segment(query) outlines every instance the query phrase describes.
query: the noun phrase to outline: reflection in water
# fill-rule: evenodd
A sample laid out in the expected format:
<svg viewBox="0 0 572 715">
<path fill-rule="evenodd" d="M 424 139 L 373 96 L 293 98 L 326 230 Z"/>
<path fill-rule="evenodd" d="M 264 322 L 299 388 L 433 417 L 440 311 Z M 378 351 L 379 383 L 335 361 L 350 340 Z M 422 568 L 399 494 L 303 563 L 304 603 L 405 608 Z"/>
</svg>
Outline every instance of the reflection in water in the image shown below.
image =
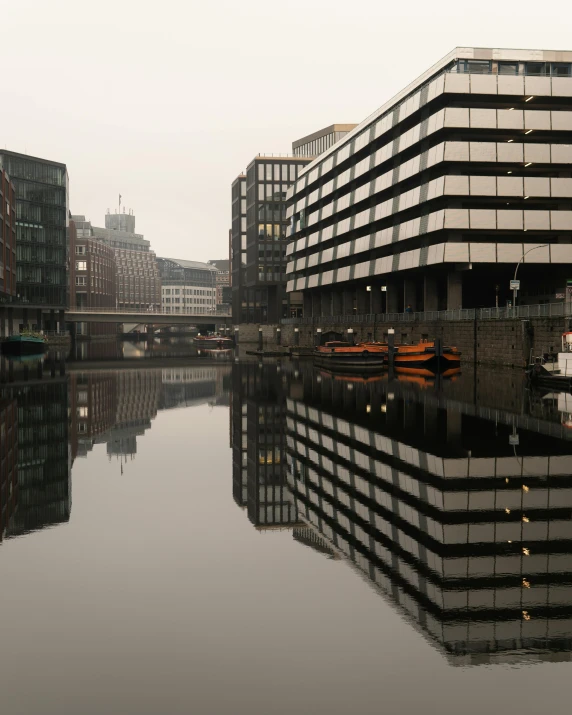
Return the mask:
<svg viewBox="0 0 572 715">
<path fill-rule="evenodd" d="M 42 357 L 36 360 L 16 361 L 1 359 L 0 372 L 0 395 L 1 465 L 0 470 L 1 536 L 13 537 L 69 520 L 71 509 L 71 462 L 68 450 L 68 400 L 67 379 L 62 373 L 64 367 Z"/>
<path fill-rule="evenodd" d="M 490 384 L 486 374 L 435 390 L 414 382 L 341 378 L 307 367 L 293 372 L 275 365 L 234 365 L 232 402 L 233 492 L 236 503 L 246 509 L 254 526 L 294 524 L 294 538 L 320 551 L 346 559 L 437 646 L 453 665 L 536 660 L 568 660 L 572 651 L 572 458 L 563 421 L 550 410 L 541 420 L 535 412 L 537 402 L 513 376 Z"/>
</svg>

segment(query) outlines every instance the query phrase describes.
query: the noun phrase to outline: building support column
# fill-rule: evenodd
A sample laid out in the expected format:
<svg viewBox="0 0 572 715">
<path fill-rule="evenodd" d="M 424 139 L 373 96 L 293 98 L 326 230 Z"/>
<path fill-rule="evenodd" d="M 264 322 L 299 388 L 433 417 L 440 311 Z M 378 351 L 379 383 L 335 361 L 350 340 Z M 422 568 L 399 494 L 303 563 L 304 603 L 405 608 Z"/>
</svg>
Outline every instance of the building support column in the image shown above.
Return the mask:
<svg viewBox="0 0 572 715">
<path fill-rule="evenodd" d="M 370 297 L 371 293 L 367 291 L 366 287 L 358 287 L 356 290 L 356 312 L 359 314 L 366 314 L 370 312 Z"/>
<path fill-rule="evenodd" d="M 310 293 L 304 290 L 303 295 L 303 317 L 308 318 L 312 317 L 312 297 Z"/>
<path fill-rule="evenodd" d="M 338 316 L 342 315 L 343 311 L 343 306 L 342 295 L 340 291 L 334 290 L 331 295 L 332 313 L 333 316 Z"/>
<path fill-rule="evenodd" d="M 462 273 L 458 271 L 450 271 L 447 277 L 447 310 L 457 310 L 462 308 Z"/>
<path fill-rule="evenodd" d="M 43 329 L 42 316 L 42 311 L 41 309 L 37 309 L 36 314 L 36 320 L 37 330 L 40 331 Z"/>
<path fill-rule="evenodd" d="M 343 315 L 354 315 L 354 291 L 350 289 L 344 289 L 342 294 L 343 306 Z"/>
<path fill-rule="evenodd" d="M 423 296 L 424 302 L 423 311 L 438 311 L 438 286 L 437 281 L 434 277 L 424 276 L 424 292 Z"/>
<path fill-rule="evenodd" d="M 6 335 L 5 328 L 5 309 L 6 308 L 0 307 L 0 337 L 4 337 Z"/>
<path fill-rule="evenodd" d="M 329 291 L 323 291 L 321 296 L 322 298 L 322 316 L 330 316 L 332 313 L 332 291 L 328 290 Z"/>
<path fill-rule="evenodd" d="M 415 281 L 409 278 L 405 278 L 403 286 L 404 304 L 404 310 L 407 310 L 409 306 L 414 313 L 417 309 L 416 302 L 416 285 Z"/>
<path fill-rule="evenodd" d="M 371 303 L 370 312 L 373 314 L 381 314 L 383 310 L 383 293 L 381 290 L 381 286 L 375 284 L 371 286 Z"/>
<path fill-rule="evenodd" d="M 22 312 L 22 319 L 23 327 L 25 330 L 28 326 L 28 309 L 24 308 Z"/>
<path fill-rule="evenodd" d="M 65 332 L 65 313 L 64 309 L 59 309 L 59 323 L 58 328 L 60 332 Z M 52 325 L 56 324 L 55 323 L 55 313 L 52 309 L 50 312 L 50 320 Z"/>
<path fill-rule="evenodd" d="M 387 297 L 387 313 L 394 313 L 399 312 L 399 288 L 397 282 L 392 281 L 387 283 L 387 289 L 386 293 Z"/>
<path fill-rule="evenodd" d="M 322 313 L 322 304 L 321 293 L 315 292 L 311 295 L 312 301 L 312 313 L 313 317 L 321 317 Z"/>
</svg>

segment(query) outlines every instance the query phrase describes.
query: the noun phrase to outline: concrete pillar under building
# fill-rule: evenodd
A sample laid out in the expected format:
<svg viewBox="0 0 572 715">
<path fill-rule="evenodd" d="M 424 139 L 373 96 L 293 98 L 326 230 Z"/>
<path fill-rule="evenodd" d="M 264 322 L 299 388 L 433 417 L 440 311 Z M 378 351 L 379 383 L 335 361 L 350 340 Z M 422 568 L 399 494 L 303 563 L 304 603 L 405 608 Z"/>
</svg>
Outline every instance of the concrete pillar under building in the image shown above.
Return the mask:
<svg viewBox="0 0 572 715">
<path fill-rule="evenodd" d="M 424 291 L 423 298 L 424 302 L 423 311 L 438 311 L 438 287 L 437 280 L 433 277 L 425 275 L 424 278 L 424 285 L 423 287 Z"/>
<path fill-rule="evenodd" d="M 371 313 L 376 314 L 382 313 L 383 309 L 383 293 L 380 285 L 372 285 L 370 294 L 371 298 Z"/>
<path fill-rule="evenodd" d="M 332 291 L 325 291 L 321 293 L 321 316 L 332 316 Z"/>
<path fill-rule="evenodd" d="M 6 335 L 5 316 L 5 309 L 0 307 L 0 336 L 4 337 Z"/>
<path fill-rule="evenodd" d="M 399 289 L 398 282 L 388 282 L 386 294 L 387 298 L 387 312 L 390 313 L 399 312 Z"/>
<path fill-rule="evenodd" d="M 28 309 L 24 308 L 22 312 L 22 322 L 25 330 L 28 326 Z"/>
<path fill-rule="evenodd" d="M 312 294 L 312 313 L 313 317 L 320 317 L 322 314 L 322 298 L 320 293 L 316 292 Z"/>
<path fill-rule="evenodd" d="M 405 278 L 403 285 L 404 307 L 405 311 L 410 306 L 412 311 L 414 312 L 417 310 L 416 299 L 416 285 L 415 281 L 409 278 Z"/>
<path fill-rule="evenodd" d="M 312 296 L 306 290 L 303 294 L 303 317 L 306 318 L 312 317 Z"/>
<path fill-rule="evenodd" d="M 462 308 L 462 273 L 458 271 L 450 271 L 447 277 L 447 310 L 456 310 Z"/>
<path fill-rule="evenodd" d="M 37 309 L 36 314 L 36 322 L 37 330 L 40 331 L 43 329 L 42 316 L 42 311 L 41 309 Z"/>
<path fill-rule="evenodd" d="M 343 289 L 342 300 L 343 304 L 342 307 L 342 311 L 344 315 L 354 315 L 354 290 L 348 289 Z"/>
<path fill-rule="evenodd" d="M 365 286 L 356 288 L 356 312 L 359 314 L 365 314 L 370 313 L 370 293 Z"/>
<path fill-rule="evenodd" d="M 59 312 L 58 321 L 58 325 L 56 329 L 61 332 L 65 332 L 65 312 L 62 308 Z M 55 329 L 55 320 L 54 311 L 50 311 L 50 320 Z"/>
<path fill-rule="evenodd" d="M 342 295 L 340 291 L 334 290 L 331 295 L 332 315 L 338 316 L 343 314 L 343 306 Z"/>
</svg>

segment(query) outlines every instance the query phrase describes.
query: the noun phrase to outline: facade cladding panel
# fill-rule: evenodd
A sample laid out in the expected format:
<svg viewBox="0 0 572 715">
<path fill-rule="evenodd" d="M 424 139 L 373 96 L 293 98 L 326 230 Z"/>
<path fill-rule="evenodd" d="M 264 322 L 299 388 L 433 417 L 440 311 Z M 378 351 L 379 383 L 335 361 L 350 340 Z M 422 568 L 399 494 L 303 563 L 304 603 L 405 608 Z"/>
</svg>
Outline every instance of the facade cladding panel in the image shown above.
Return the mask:
<svg viewBox="0 0 572 715">
<path fill-rule="evenodd" d="M 246 249 L 247 244 L 246 223 L 246 175 L 240 174 L 232 184 L 231 192 L 232 208 L 231 215 L 230 248 L 232 299 L 232 313 L 235 324 L 239 323 L 243 314 L 242 305 L 242 296 L 245 291 L 246 277 L 246 264 L 247 260 Z"/>
<path fill-rule="evenodd" d="M 0 149 L 0 168 L 5 170 L 15 187 L 16 199 L 17 294 L 21 303 L 49 308 L 62 308 L 66 307 L 67 291 L 67 237 L 66 233 L 68 214 L 68 176 L 65 164 L 45 160 Z"/>
<path fill-rule="evenodd" d="M 233 287 L 234 291 L 233 316 L 236 323 L 275 323 L 284 318 L 301 313 L 301 306 L 296 305 L 296 296 L 287 297 L 285 289 L 286 283 L 285 275 L 288 220 L 286 216 L 286 193 L 288 188 L 296 179 L 301 169 L 309 162 L 309 158 L 258 156 L 248 165 L 244 190 L 241 176 L 233 183 Z M 236 253 L 238 247 L 238 235 L 240 235 L 240 269 Z M 245 190 L 246 195 L 236 199 L 240 206 L 235 204 L 235 195 Z M 235 283 L 235 276 L 239 279 L 241 283 Z"/>
<path fill-rule="evenodd" d="M 572 52 L 457 48 L 305 168 L 288 193 L 289 244 L 287 251 L 287 292 L 303 291 L 305 316 L 329 315 L 342 303 L 344 313 L 450 309 L 505 305 L 512 297 L 509 284 L 517 263 L 529 249 L 519 270 L 521 304 L 562 300 L 572 256 Z"/>
<path fill-rule="evenodd" d="M 0 169 L 0 302 L 10 301 L 17 293 L 16 288 L 16 199 L 15 187 L 5 170 Z"/>
<path fill-rule="evenodd" d="M 292 143 L 292 152 L 295 157 L 316 157 L 331 147 L 343 138 L 346 134 L 357 126 L 356 124 L 335 124 Z"/>
<path fill-rule="evenodd" d="M 217 268 L 213 265 L 199 262 L 167 258 L 158 258 L 162 286 L 161 291 L 161 309 L 168 313 L 216 314 L 217 274 Z"/>
</svg>

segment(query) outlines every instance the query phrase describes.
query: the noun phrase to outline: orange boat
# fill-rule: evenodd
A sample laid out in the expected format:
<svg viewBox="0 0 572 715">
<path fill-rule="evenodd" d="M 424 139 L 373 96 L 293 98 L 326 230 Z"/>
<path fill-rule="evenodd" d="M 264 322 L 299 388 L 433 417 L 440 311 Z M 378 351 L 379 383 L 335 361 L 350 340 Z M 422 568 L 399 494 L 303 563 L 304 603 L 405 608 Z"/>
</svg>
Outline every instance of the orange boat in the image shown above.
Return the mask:
<svg viewBox="0 0 572 715">
<path fill-rule="evenodd" d="M 352 371 L 377 370 L 383 368 L 387 361 L 387 351 L 381 344 L 365 343 L 354 344 L 341 341 L 331 341 L 315 348 L 314 357 L 317 364 L 330 369 L 347 369 Z"/>
<path fill-rule="evenodd" d="M 461 352 L 455 347 L 444 346 L 436 347 L 435 341 L 421 341 L 413 345 L 402 344 L 395 345 L 394 364 L 396 369 L 408 369 L 417 371 L 421 369 L 434 373 L 446 371 L 460 366 Z M 379 346 L 388 354 L 388 345 L 384 343 L 373 343 L 363 345 L 368 347 Z"/>
</svg>

